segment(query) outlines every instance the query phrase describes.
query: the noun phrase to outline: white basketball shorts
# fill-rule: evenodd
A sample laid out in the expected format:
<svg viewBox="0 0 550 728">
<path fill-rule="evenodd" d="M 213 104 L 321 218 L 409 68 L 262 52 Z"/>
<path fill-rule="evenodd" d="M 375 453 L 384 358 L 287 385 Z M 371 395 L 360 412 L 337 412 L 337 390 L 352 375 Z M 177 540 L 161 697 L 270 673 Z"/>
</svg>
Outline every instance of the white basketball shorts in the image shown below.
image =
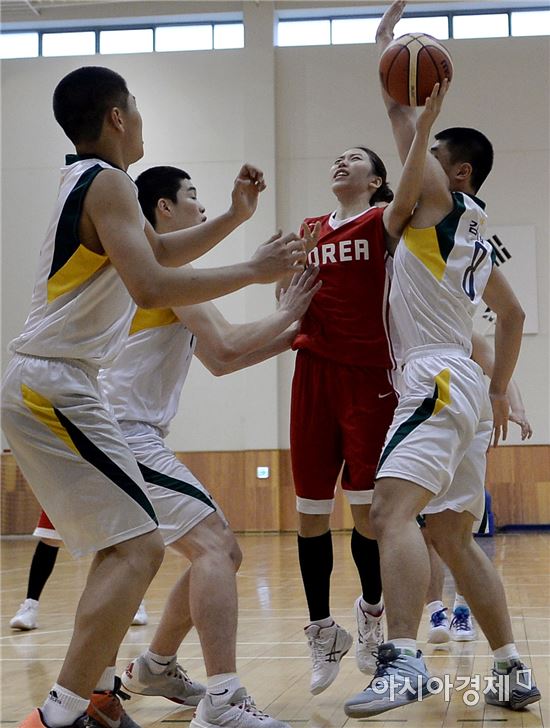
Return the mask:
<svg viewBox="0 0 550 728">
<path fill-rule="evenodd" d="M 167 446 L 159 430 L 155 427 L 146 423 L 126 421 L 121 421 L 120 425 L 126 440 L 136 459 L 146 483 L 149 495 L 158 518 L 160 530 L 166 545 L 172 544 L 187 533 L 202 520 L 216 511 L 226 525 L 227 523 L 224 514 L 207 490 Z"/>
<path fill-rule="evenodd" d="M 437 513 L 448 509 L 458 512 L 468 511 L 477 519 L 481 519 L 484 508 L 484 483 L 486 467 L 486 455 L 492 432 L 492 410 L 481 367 L 463 354 L 453 351 L 439 351 L 435 354 L 413 357 L 406 364 L 403 374 L 403 391 L 381 455 L 376 478 L 392 477 L 411 481 L 429 490 L 435 496 L 423 510 L 424 514 Z"/>
<path fill-rule="evenodd" d="M 15 355 L 5 373 L 2 390 L 3 429 L 20 469 L 69 550 L 75 557 L 92 553 L 151 531 L 157 527 L 157 521 L 141 471 L 113 416 L 101 401 L 95 373 L 80 362 Z"/>
</svg>

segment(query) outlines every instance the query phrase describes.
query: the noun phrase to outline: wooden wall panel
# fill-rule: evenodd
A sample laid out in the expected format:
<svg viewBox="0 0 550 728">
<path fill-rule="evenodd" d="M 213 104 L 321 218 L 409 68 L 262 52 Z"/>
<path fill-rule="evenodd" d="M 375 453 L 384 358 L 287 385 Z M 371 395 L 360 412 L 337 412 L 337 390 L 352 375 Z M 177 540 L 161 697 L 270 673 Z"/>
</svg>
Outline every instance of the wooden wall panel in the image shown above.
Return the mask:
<svg viewBox="0 0 550 728">
<path fill-rule="evenodd" d="M 206 486 L 219 503 L 235 531 L 295 531 L 297 523 L 289 451 L 262 450 L 254 451 L 177 453 L 179 457 Z M 487 485 L 493 499 L 493 509 L 498 526 L 550 524 L 550 445 L 502 446 L 490 451 L 488 460 Z M 2 454 L 1 534 L 28 534 L 33 532 L 40 509 L 31 491 L 17 466 L 10 452 Z M 353 524 L 349 507 L 338 486 L 332 522 L 333 530 L 350 529 Z M 270 477 L 264 480 L 256 478 L 256 467 L 267 465 L 270 469 Z"/>
<path fill-rule="evenodd" d="M 497 526 L 529 524 L 530 525 L 550 525 L 550 445 L 532 445 L 530 446 L 507 446 L 489 450 L 486 484 L 492 498 L 492 508 Z"/>
</svg>

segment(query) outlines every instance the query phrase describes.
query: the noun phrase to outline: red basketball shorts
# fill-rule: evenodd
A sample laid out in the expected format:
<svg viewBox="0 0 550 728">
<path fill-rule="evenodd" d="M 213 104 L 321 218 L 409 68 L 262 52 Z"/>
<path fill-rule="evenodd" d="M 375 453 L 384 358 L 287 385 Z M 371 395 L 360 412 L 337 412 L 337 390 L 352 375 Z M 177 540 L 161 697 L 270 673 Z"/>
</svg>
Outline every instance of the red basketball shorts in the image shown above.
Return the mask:
<svg viewBox="0 0 550 728">
<path fill-rule="evenodd" d="M 374 485 L 374 476 L 387 431 L 391 423 L 397 402 L 390 371 L 380 368 L 351 366 L 334 362 L 302 350 L 297 353 L 292 389 L 290 435 L 292 468 L 299 512 L 316 514 L 331 513 L 333 506 L 335 489 L 339 473 L 342 469 L 342 487 L 352 505 L 371 504 Z"/>
</svg>

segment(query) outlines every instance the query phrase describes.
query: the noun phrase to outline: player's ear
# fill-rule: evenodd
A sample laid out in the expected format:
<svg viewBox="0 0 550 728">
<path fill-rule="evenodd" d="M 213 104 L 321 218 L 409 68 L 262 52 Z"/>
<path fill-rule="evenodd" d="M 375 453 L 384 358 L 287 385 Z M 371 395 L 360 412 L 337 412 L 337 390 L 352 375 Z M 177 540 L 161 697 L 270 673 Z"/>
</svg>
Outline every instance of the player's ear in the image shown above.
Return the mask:
<svg viewBox="0 0 550 728">
<path fill-rule="evenodd" d="M 171 210 L 170 206 L 168 202 L 165 198 L 159 198 L 156 206 L 158 215 L 169 216 L 171 215 Z"/>
<path fill-rule="evenodd" d="M 457 178 L 461 180 L 465 180 L 469 179 L 472 175 L 473 171 L 473 166 L 468 162 L 462 162 L 458 167 L 456 174 Z"/>
</svg>

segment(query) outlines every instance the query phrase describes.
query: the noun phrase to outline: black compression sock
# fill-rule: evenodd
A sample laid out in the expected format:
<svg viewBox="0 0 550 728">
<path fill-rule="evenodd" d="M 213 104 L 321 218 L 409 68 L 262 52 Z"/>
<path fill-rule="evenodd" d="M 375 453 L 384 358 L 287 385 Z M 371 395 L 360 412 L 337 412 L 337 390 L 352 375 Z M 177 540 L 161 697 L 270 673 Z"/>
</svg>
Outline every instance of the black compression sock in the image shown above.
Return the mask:
<svg viewBox="0 0 550 728">
<path fill-rule="evenodd" d="M 310 620 L 315 621 L 326 618 L 330 615 L 329 599 L 330 595 L 330 581 L 333 565 L 333 551 L 331 534 L 330 530 L 320 536 L 312 537 L 303 537 L 298 534 L 298 549 L 300 566 L 305 593 L 309 611 Z"/>
</svg>

